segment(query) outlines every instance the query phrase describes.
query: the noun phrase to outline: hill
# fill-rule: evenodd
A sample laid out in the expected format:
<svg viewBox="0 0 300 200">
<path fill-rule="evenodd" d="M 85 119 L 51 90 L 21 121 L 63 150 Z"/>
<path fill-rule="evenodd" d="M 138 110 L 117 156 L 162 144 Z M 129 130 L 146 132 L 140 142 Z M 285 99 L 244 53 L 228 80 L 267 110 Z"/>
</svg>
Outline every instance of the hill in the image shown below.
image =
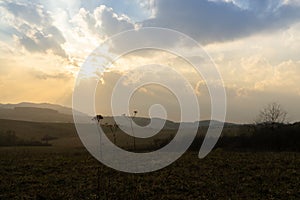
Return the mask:
<svg viewBox="0 0 300 200">
<path fill-rule="evenodd" d="M 13 108 L 0 108 L 0 119 L 5 119 L 16 120 L 25 121 L 46 122 L 62 122 L 69 123 L 73 122 L 73 118 L 72 115 L 59 113 L 59 111 L 51 109 L 46 108 L 26 107 L 15 107 Z"/>
<path fill-rule="evenodd" d="M 65 107 L 60 105 L 45 103 L 40 103 L 38 104 L 34 103 L 25 102 L 17 104 L 0 104 L 0 119 L 5 119 L 21 121 L 39 122 L 62 123 L 73 123 L 73 117 L 72 108 Z M 164 129 L 171 130 L 178 129 L 180 123 L 156 118 L 153 118 L 153 124 L 149 127 L 156 130 L 158 124 L 162 124 L 165 120 Z M 205 120 L 199 122 L 199 127 L 207 127 L 211 123 L 212 126 L 220 126 L 221 122 L 213 120 Z M 139 117 L 135 117 L 134 121 L 141 126 L 147 126 L 150 122 L 150 118 Z M 104 124 L 114 124 L 114 119 L 110 116 L 105 116 L 101 123 Z M 193 126 L 195 122 L 185 122 L 181 124 L 184 128 L 188 129 Z M 117 116 L 118 119 L 125 124 L 128 124 L 128 117 L 121 116 Z M 225 122 L 224 126 L 232 126 L 236 124 L 234 124 Z M 83 123 L 87 122 L 86 118 L 78 120 Z M 84 116 L 84 114 L 77 112 L 79 116 Z M 92 118 L 93 117 L 87 117 Z"/>
<path fill-rule="evenodd" d="M 0 132 L 13 131 L 17 137 L 22 139 L 36 141 L 41 141 L 44 136 L 49 136 L 57 138 L 58 139 L 50 142 L 56 146 L 81 146 L 81 143 L 78 137 L 74 124 L 70 123 L 44 123 L 34 122 L 20 121 L 12 120 L 0 119 Z"/>
<path fill-rule="evenodd" d="M 72 115 L 72 108 L 67 107 L 55 104 L 43 103 L 37 103 L 25 102 L 21 102 L 23 103 L 13 104 L 0 104 L 0 108 L 9 109 L 13 109 L 17 107 L 21 107 L 42 108 L 48 109 L 55 110 L 62 114 L 71 115 Z"/>
</svg>

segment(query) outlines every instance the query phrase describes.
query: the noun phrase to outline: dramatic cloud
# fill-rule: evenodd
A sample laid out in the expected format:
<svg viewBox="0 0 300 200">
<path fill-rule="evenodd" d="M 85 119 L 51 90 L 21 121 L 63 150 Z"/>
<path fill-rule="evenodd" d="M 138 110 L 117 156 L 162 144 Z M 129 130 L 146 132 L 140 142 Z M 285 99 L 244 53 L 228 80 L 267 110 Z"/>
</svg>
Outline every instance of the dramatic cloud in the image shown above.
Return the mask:
<svg viewBox="0 0 300 200">
<path fill-rule="evenodd" d="M 300 61 L 299 57 L 300 41 L 300 0 L 132 0 L 74 0 L 70 1 L 62 0 L 1 0 L 0 7 L 0 102 L 18 102 L 22 101 L 49 102 L 70 105 L 74 81 L 79 68 L 91 52 L 110 36 L 133 28 L 136 34 L 127 36 L 103 49 L 103 54 L 109 58 L 119 54 L 127 47 L 134 47 L 140 44 L 151 44 L 154 35 L 157 43 L 163 47 L 173 47 L 193 57 L 199 54 L 179 37 L 149 32 L 141 34 L 139 27 L 162 27 L 174 29 L 187 34 L 204 45 L 205 50 L 215 62 L 221 74 L 227 91 L 228 103 L 228 121 L 252 122 L 261 106 L 275 100 L 283 105 L 290 114 L 292 120 L 299 120 L 300 112 L 295 107 L 300 100 Z M 138 66 L 158 64 L 171 66 L 187 78 L 199 99 L 202 117 L 207 118 L 210 112 L 210 103 L 206 83 L 185 61 L 161 51 L 140 51 L 130 55 L 123 56 L 114 63 L 111 69 L 103 74 L 98 85 L 96 99 L 102 104 L 96 105 L 99 113 L 110 115 L 110 96 L 115 83 L 129 70 L 133 70 Z M 131 101 L 131 109 L 138 109 L 141 116 L 148 116 L 148 108 L 153 104 L 159 102 L 166 106 L 170 118 L 177 119 L 179 106 L 166 89 L 153 86 L 138 89 Z M 125 84 L 140 82 L 140 77 L 145 76 L 150 80 L 167 80 L 179 87 L 181 82 L 167 70 L 156 73 L 150 68 L 132 73 Z M 217 81 L 214 87 L 221 87 Z M 95 67 L 101 66 L 96 62 Z"/>
<path fill-rule="evenodd" d="M 45 28 L 41 31 L 35 29 L 31 29 L 34 33 L 34 34 L 30 36 L 24 35 L 18 38 L 20 44 L 25 47 L 28 51 L 33 52 L 44 52 L 51 51 L 56 55 L 67 58 L 66 52 L 62 49 L 61 44 L 63 44 L 65 41 L 64 37 L 62 36 L 60 31 L 55 27 L 54 26 L 50 26 Z"/>
<path fill-rule="evenodd" d="M 186 33 L 204 44 L 229 40 L 248 36 L 252 34 L 263 32 L 274 31 L 280 29 L 285 29 L 295 22 L 299 21 L 300 17 L 299 6 L 293 3 L 288 3 L 282 0 L 264 0 L 244 1 L 238 0 L 226 1 L 191 0 L 189 1 L 173 0 L 164 0 L 160 1 L 156 1 L 156 17 L 145 21 L 141 24 L 146 27 L 153 26 L 164 27 L 174 29 Z"/>
<path fill-rule="evenodd" d="M 97 35 L 101 38 L 104 38 L 123 31 L 133 29 L 134 27 L 134 23 L 130 21 L 130 18 L 125 15 L 118 15 L 114 12 L 112 8 L 109 8 L 103 5 L 101 5 L 93 10 L 92 12 L 88 11 L 83 8 L 80 9 L 78 15 L 76 15 L 73 19 L 73 23 L 78 25 L 78 26 L 82 28 L 84 27 L 88 29 L 87 31 L 89 31 Z"/>
<path fill-rule="evenodd" d="M 43 52 L 45 53 L 49 51 L 56 55 L 66 58 L 68 57 L 62 46 L 66 41 L 60 30 L 55 27 L 52 23 L 52 18 L 42 5 L 32 3 L 28 2 L 26 4 L 22 3 L 5 1 L 0 4 L 0 8 L 4 17 L 0 18 L 0 23 L 4 25 L 6 30 L 5 34 L 13 36 L 16 41 L 27 50 L 30 52 Z"/>
</svg>

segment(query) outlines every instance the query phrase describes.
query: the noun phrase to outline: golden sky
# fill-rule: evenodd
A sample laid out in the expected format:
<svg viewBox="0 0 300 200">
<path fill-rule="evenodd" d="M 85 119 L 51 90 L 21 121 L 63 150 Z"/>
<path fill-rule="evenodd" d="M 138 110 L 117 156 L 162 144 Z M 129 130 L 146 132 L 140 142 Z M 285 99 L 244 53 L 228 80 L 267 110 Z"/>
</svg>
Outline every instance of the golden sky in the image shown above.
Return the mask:
<svg viewBox="0 0 300 200">
<path fill-rule="evenodd" d="M 222 76 L 227 94 L 228 111 L 227 116 L 227 121 L 244 122 L 252 122 L 259 109 L 269 102 L 277 101 L 288 111 L 290 121 L 300 120 L 300 27 L 299 0 L 251 1 L 224 1 L 220 0 L 210 1 L 205 0 L 188 2 L 179 0 L 119 1 L 98 0 L 93 2 L 76 0 L 65 3 L 65 1 L 49 1 L 43 0 L 37 1 L 5 0 L 0 3 L 0 103 L 17 103 L 26 101 L 35 102 L 46 102 L 71 106 L 72 102 L 72 94 L 77 74 L 84 61 L 91 52 L 109 37 L 123 31 L 142 27 L 155 26 L 174 29 L 188 35 L 204 46 L 204 50 L 211 56 Z M 205 97 L 206 90 L 204 81 L 194 73 L 192 67 L 179 58 L 166 52 L 149 52 L 145 51 L 122 57 L 116 62 L 114 68 L 101 75 L 102 81 L 98 87 L 97 94 L 106 97 L 110 95 L 112 86 L 118 78 L 128 70 L 140 64 L 150 63 L 154 60 L 160 64 L 172 66 L 178 69 L 189 78 L 199 99 L 205 117 L 209 117 L 209 102 Z M 136 95 L 135 106 L 142 110 L 145 103 L 149 104 L 158 101 L 167 105 L 171 119 L 177 120 L 176 101 L 170 100 L 170 92 L 157 88 L 146 87 L 140 89 Z M 105 114 L 110 114 L 109 107 L 109 97 L 107 101 L 96 108 Z M 142 113 L 147 116 L 147 108 Z M 167 46 L 167 41 L 160 41 Z"/>
</svg>

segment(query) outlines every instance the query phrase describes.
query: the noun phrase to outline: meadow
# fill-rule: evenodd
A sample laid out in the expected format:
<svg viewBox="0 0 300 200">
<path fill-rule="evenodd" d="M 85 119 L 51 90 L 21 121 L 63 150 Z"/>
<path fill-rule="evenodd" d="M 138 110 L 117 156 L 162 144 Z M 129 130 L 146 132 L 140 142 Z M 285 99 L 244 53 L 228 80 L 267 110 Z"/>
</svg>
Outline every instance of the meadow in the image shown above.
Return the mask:
<svg viewBox="0 0 300 200">
<path fill-rule="evenodd" d="M 0 147 L 0 199 L 300 199 L 300 154 L 295 152 L 242 152 L 226 151 L 219 148 L 210 153 L 207 157 L 201 160 L 197 158 L 197 152 L 188 152 L 181 158 L 166 168 L 152 173 L 142 174 L 130 174 L 119 172 L 104 166 L 91 156 L 84 148 L 64 147 Z"/>
</svg>

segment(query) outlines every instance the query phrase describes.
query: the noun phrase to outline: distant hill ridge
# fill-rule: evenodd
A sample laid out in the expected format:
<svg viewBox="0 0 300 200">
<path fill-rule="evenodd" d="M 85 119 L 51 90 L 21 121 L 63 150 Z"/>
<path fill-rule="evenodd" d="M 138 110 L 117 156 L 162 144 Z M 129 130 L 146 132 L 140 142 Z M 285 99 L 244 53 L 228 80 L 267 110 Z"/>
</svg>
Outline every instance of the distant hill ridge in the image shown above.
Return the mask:
<svg viewBox="0 0 300 200">
<path fill-rule="evenodd" d="M 13 104 L 0 104 L 0 108 L 13 109 L 17 107 L 24 107 L 39 108 L 50 109 L 55 110 L 62 114 L 72 115 L 72 108 L 67 107 L 55 104 L 45 103 L 38 103 L 22 102 L 23 103 Z"/>
<path fill-rule="evenodd" d="M 73 123 L 73 119 L 72 108 L 67 107 L 59 105 L 46 103 L 37 103 L 24 102 L 16 104 L 0 104 L 0 119 L 4 119 L 24 121 L 39 122 L 64 123 Z M 223 123 L 218 121 L 212 120 L 205 120 L 199 122 L 199 126 L 207 126 L 210 124 L 214 126 L 218 126 Z M 142 126 L 147 126 L 150 122 L 149 118 L 140 117 L 136 117 L 134 121 L 138 124 Z M 166 120 L 164 128 L 169 129 L 176 129 L 179 127 L 179 123 L 168 120 Z M 110 116 L 105 116 L 101 123 L 106 124 L 104 123 L 110 124 L 114 123 L 114 118 Z M 198 122 L 186 122 L 181 124 L 185 128 L 189 128 L 189 126 Z M 226 123 L 223 125 L 227 126 L 232 125 L 236 125 L 231 123 Z M 162 119 L 153 118 L 152 120 L 157 121 L 164 120 Z M 122 119 L 122 116 L 117 117 Z"/>
<path fill-rule="evenodd" d="M 12 110 L 15 110 L 17 112 L 26 112 L 33 113 L 42 111 L 49 114 L 56 114 L 60 113 L 56 110 L 51 109 L 47 108 L 43 108 L 29 107 L 16 107 Z"/>
</svg>

